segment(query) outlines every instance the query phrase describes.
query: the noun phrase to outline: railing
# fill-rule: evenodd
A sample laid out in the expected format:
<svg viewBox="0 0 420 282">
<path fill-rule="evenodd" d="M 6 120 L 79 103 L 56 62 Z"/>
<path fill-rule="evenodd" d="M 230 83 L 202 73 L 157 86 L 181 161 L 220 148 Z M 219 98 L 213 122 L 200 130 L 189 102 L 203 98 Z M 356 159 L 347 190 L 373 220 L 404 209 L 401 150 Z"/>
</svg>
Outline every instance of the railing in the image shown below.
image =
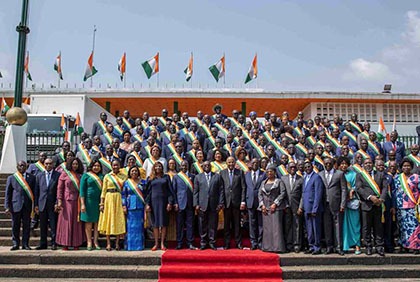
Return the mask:
<svg viewBox="0 0 420 282">
<path fill-rule="evenodd" d="M 27 162 L 30 163 L 36 162 L 38 159 L 39 152 L 43 152 L 47 153 L 47 156 L 53 156 L 57 148 L 61 146 L 61 145 L 64 140 L 64 133 L 27 133 Z"/>
<path fill-rule="evenodd" d="M 410 154 L 410 147 L 414 144 L 420 144 L 419 141 L 419 136 L 400 136 L 399 135 L 398 140 L 404 143 L 405 145 L 406 151 L 406 155 Z"/>
</svg>

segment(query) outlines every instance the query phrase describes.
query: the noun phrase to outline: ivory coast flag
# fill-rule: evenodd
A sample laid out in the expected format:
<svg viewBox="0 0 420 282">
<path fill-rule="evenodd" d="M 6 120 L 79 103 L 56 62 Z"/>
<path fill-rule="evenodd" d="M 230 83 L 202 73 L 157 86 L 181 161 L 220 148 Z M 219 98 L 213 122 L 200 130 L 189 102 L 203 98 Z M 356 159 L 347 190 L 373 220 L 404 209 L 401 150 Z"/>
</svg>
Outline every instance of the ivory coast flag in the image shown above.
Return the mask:
<svg viewBox="0 0 420 282">
<path fill-rule="evenodd" d="M 125 51 L 121 58 L 118 64 L 118 70 L 120 73 L 120 78 L 122 82 L 126 71 L 126 55 Z"/>
<path fill-rule="evenodd" d="M 257 68 L 257 54 L 255 54 L 254 58 L 248 72 L 247 76 L 245 80 L 245 84 L 251 81 L 252 80 L 257 78 L 258 69 Z"/>
<path fill-rule="evenodd" d="M 27 79 L 31 81 L 32 81 L 32 79 L 31 75 L 29 71 L 29 51 L 27 51 L 27 54 L 25 59 L 24 70 L 27 76 Z"/>
<path fill-rule="evenodd" d="M 148 79 L 150 79 L 150 77 L 159 72 L 159 51 L 156 55 L 143 63 L 142 62 L 142 66 L 145 72 Z"/>
<path fill-rule="evenodd" d="M 213 65 L 208 68 L 215 79 L 217 83 L 221 77 L 222 78 L 225 74 L 225 55 L 223 55 L 223 56 L 218 62 Z"/>
<path fill-rule="evenodd" d="M 90 56 L 89 56 L 87 65 L 85 73 L 84 78 L 83 80 L 85 81 L 94 75 L 98 72 L 96 68 L 94 67 L 93 62 L 93 54 L 94 56 L 93 50 Z"/>
<path fill-rule="evenodd" d="M 56 58 L 54 65 L 54 69 L 57 73 L 61 81 L 62 79 L 63 81 L 63 78 L 61 66 L 61 50 Z"/>
<path fill-rule="evenodd" d="M 186 79 L 187 83 L 191 78 L 193 73 L 193 54 L 192 52 L 189 60 L 189 63 L 187 67 L 184 71 L 184 72 L 186 75 Z"/>
<path fill-rule="evenodd" d="M 85 131 L 84 130 L 82 125 L 80 116 L 79 112 L 77 112 L 75 124 L 75 127 L 76 135 L 80 135 L 80 134 Z"/>
<path fill-rule="evenodd" d="M 387 135 L 387 134 L 384 122 L 382 117 L 380 117 L 379 121 L 377 134 L 377 138 L 379 142 L 382 142 Z"/>
<path fill-rule="evenodd" d="M 1 115 L 5 115 L 6 113 L 10 108 L 7 104 L 5 99 L 3 98 L 5 97 L 2 97 L 1 108 Z"/>
</svg>

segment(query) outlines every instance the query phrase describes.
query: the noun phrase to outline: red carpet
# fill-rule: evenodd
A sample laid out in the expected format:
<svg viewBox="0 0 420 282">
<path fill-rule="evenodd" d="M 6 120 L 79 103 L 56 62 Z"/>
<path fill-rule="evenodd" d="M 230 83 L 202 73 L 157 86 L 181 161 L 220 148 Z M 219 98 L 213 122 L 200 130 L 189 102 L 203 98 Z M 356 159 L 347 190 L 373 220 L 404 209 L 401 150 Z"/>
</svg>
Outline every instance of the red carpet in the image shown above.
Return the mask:
<svg viewBox="0 0 420 282">
<path fill-rule="evenodd" d="M 234 249 L 230 250 L 219 250 L 215 251 L 211 250 L 198 251 L 184 250 L 169 250 L 164 253 L 162 257 L 162 265 L 159 271 L 159 282 L 199 281 L 201 282 L 210 281 L 219 281 L 217 282 L 228 281 L 234 282 L 264 281 L 268 282 L 275 281 L 282 281 L 282 272 L 279 262 L 279 257 L 277 254 L 265 253 L 261 251 L 238 250 Z"/>
</svg>

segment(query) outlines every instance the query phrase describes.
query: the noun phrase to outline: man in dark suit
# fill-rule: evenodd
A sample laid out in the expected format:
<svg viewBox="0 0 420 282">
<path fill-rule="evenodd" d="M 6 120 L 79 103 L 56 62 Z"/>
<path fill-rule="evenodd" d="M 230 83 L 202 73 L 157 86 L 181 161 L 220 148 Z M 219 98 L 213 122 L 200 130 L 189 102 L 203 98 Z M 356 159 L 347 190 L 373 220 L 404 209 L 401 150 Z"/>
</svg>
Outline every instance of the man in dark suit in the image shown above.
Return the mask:
<svg viewBox="0 0 420 282">
<path fill-rule="evenodd" d="M 193 204 L 198 215 L 199 222 L 200 244 L 200 250 L 204 250 L 208 242 L 211 249 L 216 250 L 216 237 L 218 221 L 218 214 L 224 205 L 224 196 L 222 179 L 219 174 L 212 173 L 210 162 L 206 161 L 203 164 L 203 168 L 204 172 L 197 175 L 194 180 Z"/>
<path fill-rule="evenodd" d="M 312 253 L 313 255 L 317 255 L 321 254 L 321 248 L 320 244 L 321 238 L 321 223 L 323 208 L 323 200 L 324 186 L 321 178 L 318 174 L 313 171 L 313 166 L 311 162 L 307 160 L 304 165 L 305 174 L 304 179 L 303 192 L 302 196 L 303 200 L 303 207 L 305 215 L 306 228 L 308 237 L 309 247 L 310 247 L 307 253 Z"/>
<path fill-rule="evenodd" d="M 54 168 L 56 168 L 61 165 L 61 163 L 65 162 L 67 153 L 70 151 L 71 144 L 68 141 L 64 141 L 61 146 L 61 149 L 57 149 L 55 155 L 54 153 L 53 160 Z"/>
<path fill-rule="evenodd" d="M 261 247 L 262 241 L 262 234 L 263 230 L 262 221 L 262 216 L 261 212 L 257 209 L 259 205 L 258 200 L 258 194 L 259 188 L 266 177 L 266 174 L 260 168 L 260 164 L 259 159 L 255 158 L 251 160 L 251 170 L 245 174 L 246 194 L 246 203 L 248 211 L 249 221 L 249 233 L 251 244 L 251 251 Z"/>
<path fill-rule="evenodd" d="M 302 218 L 303 210 L 302 192 L 303 186 L 303 178 L 297 174 L 297 166 L 295 162 L 290 162 L 288 166 L 288 174 L 281 177 L 282 182 L 279 184 L 286 186 L 281 189 L 285 189 L 287 194 L 287 205 L 285 210 L 284 229 L 286 245 L 287 250 L 290 251 L 294 250 L 297 254 L 301 250 L 303 241 L 303 216 Z"/>
<path fill-rule="evenodd" d="M 100 115 L 100 120 L 94 123 L 92 129 L 91 136 L 95 136 L 97 135 L 99 136 L 103 134 L 103 128 L 106 128 L 107 124 L 109 124 L 109 122 L 107 120 L 107 114 L 104 112 L 103 111 Z"/>
<path fill-rule="evenodd" d="M 98 159 L 102 166 L 102 171 L 104 175 L 112 171 L 112 165 L 111 165 L 114 160 L 117 160 L 121 162 L 121 160 L 114 154 L 114 150 L 111 144 L 109 144 L 105 146 L 105 154 L 102 158 Z"/>
<path fill-rule="evenodd" d="M 362 218 L 362 230 L 364 242 L 367 248 L 366 255 L 372 255 L 372 246 L 373 248 L 371 232 L 373 228 L 376 250 L 380 256 L 384 256 L 384 238 L 383 225 L 381 220 L 382 216 L 382 210 L 381 206 L 385 201 L 387 194 L 387 181 L 383 172 L 373 170 L 373 161 L 369 158 L 364 160 L 362 172 L 356 174 L 356 185 L 361 202 Z"/>
<path fill-rule="evenodd" d="M 119 160 L 120 160 L 124 161 L 126 157 L 127 153 L 126 151 L 120 148 L 120 142 L 118 138 L 114 138 L 112 144 L 112 146 L 116 155 L 118 155 Z"/>
<path fill-rule="evenodd" d="M 323 158 L 325 169 L 319 173 L 319 174 L 322 179 L 325 188 L 324 193 L 324 214 L 323 218 L 325 239 L 327 247 L 326 254 L 332 253 L 335 246 L 337 253 L 344 255 L 342 248 L 343 241 L 342 230 L 345 208 L 347 200 L 347 182 L 344 173 L 341 171 L 334 169 L 334 163 L 333 159 L 329 157 Z"/>
<path fill-rule="evenodd" d="M 220 175 L 223 181 L 223 185 L 225 196 L 224 222 L 225 244 L 225 249 L 230 248 L 231 230 L 234 231 L 235 242 L 238 249 L 242 249 L 241 233 L 240 226 L 241 210 L 246 210 L 245 199 L 246 189 L 243 171 L 235 168 L 235 159 L 232 157 L 227 157 L 227 169 L 221 170 Z"/>
<path fill-rule="evenodd" d="M 100 158 L 100 153 L 92 148 L 93 144 L 93 142 L 91 138 L 87 138 L 83 140 L 83 147 L 77 152 L 76 157 L 80 159 L 82 162 L 85 171 L 87 170 L 86 169 L 92 161 Z"/>
<path fill-rule="evenodd" d="M 396 159 L 397 163 L 400 163 L 401 161 L 405 156 L 405 144 L 397 140 L 398 138 L 398 132 L 396 131 L 392 131 L 390 135 L 390 141 L 384 143 L 383 147 L 386 157 L 386 161 L 388 161 L 388 155 L 391 150 L 395 151 L 396 155 Z"/>
<path fill-rule="evenodd" d="M 193 236 L 193 229 L 194 209 L 193 205 L 194 175 L 188 172 L 189 164 L 187 160 L 183 160 L 181 164 L 181 170 L 178 174 L 173 177 L 173 187 L 175 198 L 175 209 L 177 212 L 177 245 L 176 249 L 182 249 L 183 242 L 184 238 L 184 227 L 186 230 L 186 235 L 187 247 L 192 250 L 196 249 L 193 244 L 194 237 Z"/>
<path fill-rule="evenodd" d="M 35 177 L 29 173 L 26 173 L 27 165 L 25 161 L 19 161 L 17 165 L 17 172 L 7 178 L 5 200 L 5 214 L 11 214 L 12 218 L 12 235 L 13 245 L 11 250 L 18 250 L 20 243 L 20 228 L 22 223 L 23 228 L 22 245 L 22 249 L 31 250 L 29 246 L 30 230 L 30 223 L 31 215 L 33 212 L 34 198 L 33 193 L 35 186 Z"/>
<path fill-rule="evenodd" d="M 60 175 L 61 174 L 53 169 L 53 159 L 47 158 L 44 163 L 45 167 L 45 172 L 37 175 L 36 178 L 36 182 L 34 194 L 35 198 L 35 212 L 39 213 L 40 221 L 40 245 L 36 249 L 38 250 L 43 249 L 47 249 L 47 240 L 48 226 L 50 226 L 51 232 L 51 240 L 52 250 L 58 249 L 55 242 L 56 234 L 57 215 L 55 212 L 55 207 L 56 201 L 58 180 Z"/>
</svg>

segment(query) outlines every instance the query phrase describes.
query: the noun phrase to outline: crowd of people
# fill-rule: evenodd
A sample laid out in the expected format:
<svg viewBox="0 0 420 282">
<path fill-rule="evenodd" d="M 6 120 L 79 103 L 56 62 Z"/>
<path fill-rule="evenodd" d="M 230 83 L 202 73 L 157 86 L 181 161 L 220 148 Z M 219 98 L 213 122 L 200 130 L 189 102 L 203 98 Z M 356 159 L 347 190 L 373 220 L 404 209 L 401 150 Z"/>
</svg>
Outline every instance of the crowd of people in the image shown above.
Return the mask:
<svg viewBox="0 0 420 282">
<path fill-rule="evenodd" d="M 78 249 L 85 241 L 89 250 L 101 249 L 98 243 L 99 233 L 106 236 L 106 250 L 121 249 L 123 240 L 125 250 L 144 250 L 146 227 L 153 231 L 154 245 L 151 250 L 166 250 L 168 229 L 176 230 L 176 248 L 205 249 L 230 248 L 232 238 L 236 248 L 243 249 L 242 235 L 249 236 L 250 248 L 271 252 L 303 252 L 313 255 L 336 252 L 341 255 L 350 252 L 360 255 L 363 246 L 367 255 L 398 251 L 418 254 L 420 250 L 419 144 L 414 144 L 407 152 L 396 131 L 391 132 L 388 141 L 377 139 L 382 136 L 371 130 L 370 123 L 359 124 L 356 113 L 346 122 L 336 115 L 333 120 L 318 116 L 306 120 L 302 112 L 293 120 L 286 111 L 279 117 L 274 113 L 266 113 L 258 120 L 256 112 L 250 112 L 248 118 L 235 109 L 230 118 L 222 113 L 222 106 L 216 103 L 213 116 L 199 112 L 194 120 L 186 113 L 169 115 L 165 108 L 160 117 L 151 117 L 145 112 L 141 118 L 132 119 L 128 111 L 116 119 L 116 124 L 108 123 L 106 113 L 101 113 L 100 120 L 94 123 L 90 136 L 84 133 L 79 144 L 72 149 L 70 143 L 64 142 L 53 157 L 41 152 L 37 163 L 28 165 L 22 160 L 17 165 L 17 172 L 7 179 L 5 209 L 12 215 L 13 229 L 13 251 L 20 247 L 20 226 L 23 225 L 22 248 L 29 249 L 31 218 L 39 216 L 41 240 L 37 249 L 48 248 L 47 234 L 50 229 L 52 249 Z M 196 234 L 200 236 L 199 245 L 194 243 Z M 222 247 L 217 241 L 218 236 L 223 238 Z M 111 236 L 117 241 L 112 245 Z"/>
</svg>

